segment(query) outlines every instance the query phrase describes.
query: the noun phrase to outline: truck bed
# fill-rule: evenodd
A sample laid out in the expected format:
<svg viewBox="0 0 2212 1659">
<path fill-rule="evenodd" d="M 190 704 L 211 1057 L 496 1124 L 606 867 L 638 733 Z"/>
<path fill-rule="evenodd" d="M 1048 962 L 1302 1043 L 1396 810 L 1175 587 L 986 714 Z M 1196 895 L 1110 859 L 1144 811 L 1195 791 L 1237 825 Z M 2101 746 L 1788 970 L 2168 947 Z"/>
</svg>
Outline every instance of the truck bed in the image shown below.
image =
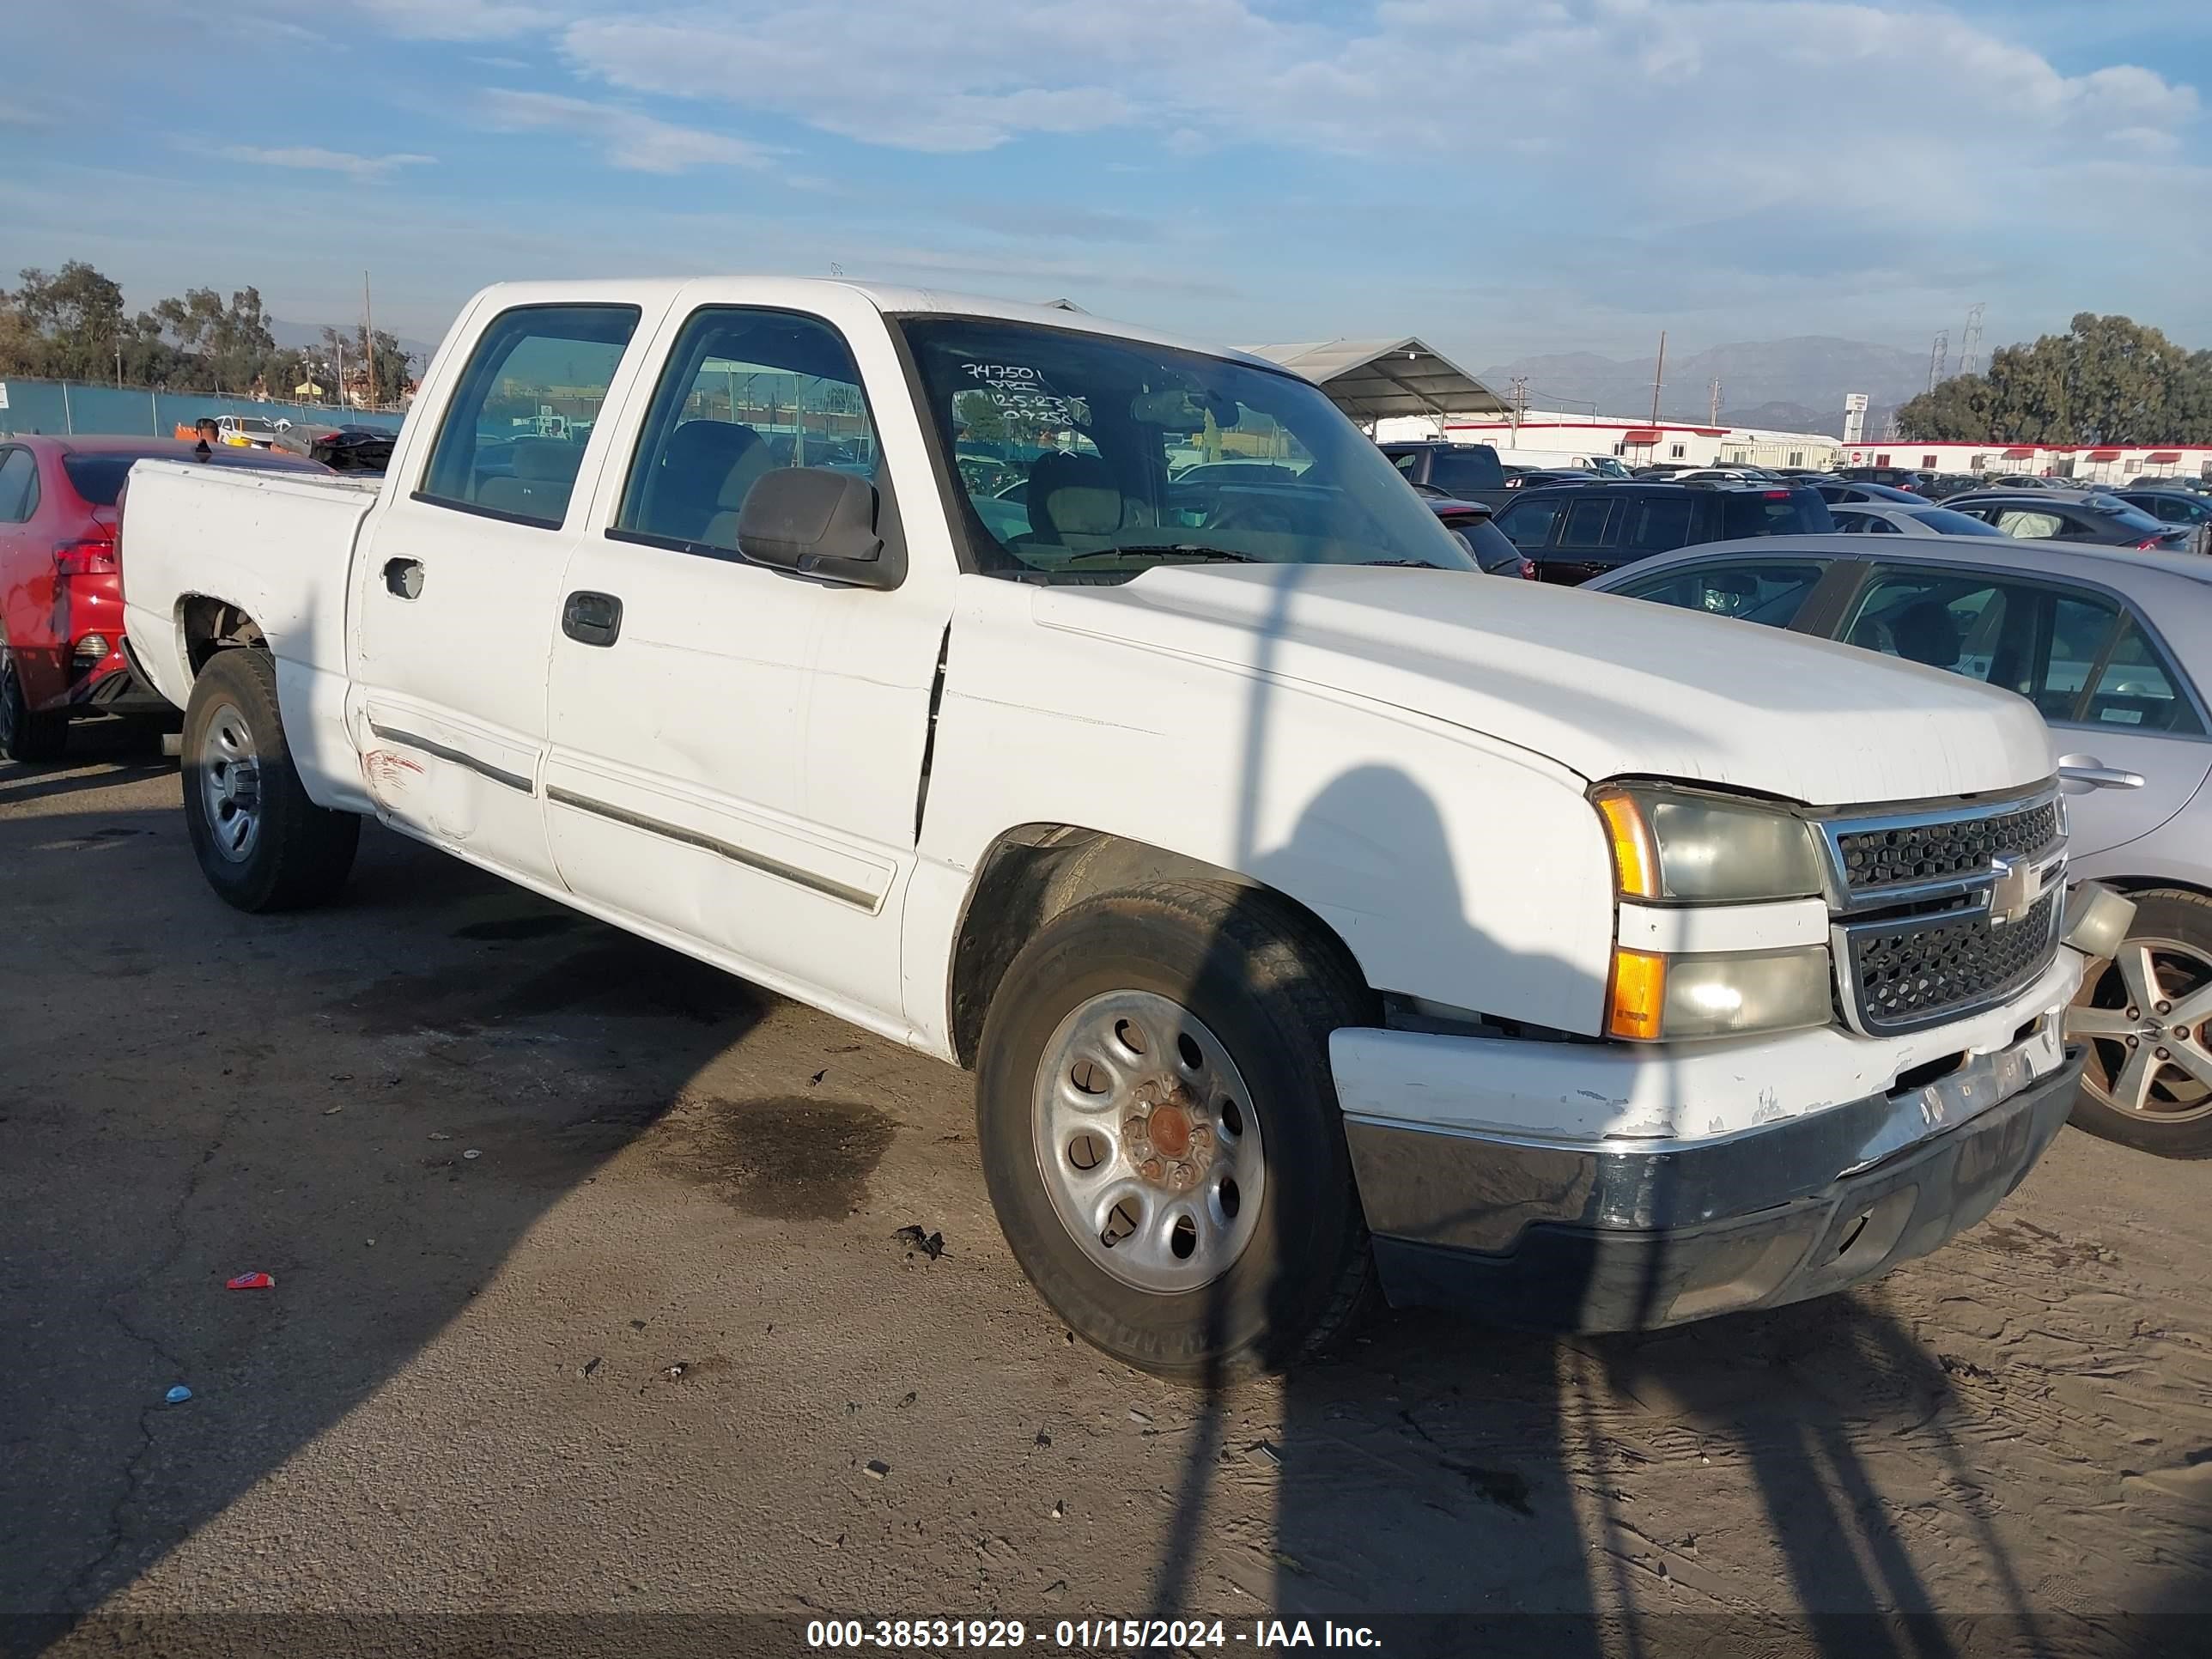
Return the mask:
<svg viewBox="0 0 2212 1659">
<path fill-rule="evenodd" d="M 356 536 L 381 485 L 380 479 L 202 466 L 190 462 L 140 461 L 132 470 L 125 489 L 119 552 L 128 649 L 145 679 L 179 708 L 189 697 L 193 673 L 184 654 L 182 623 L 188 602 L 218 599 L 253 617 L 275 657 L 294 758 L 318 795 L 317 779 L 328 776 L 344 791 L 358 791 L 358 767 L 343 723 L 349 574 Z"/>
</svg>

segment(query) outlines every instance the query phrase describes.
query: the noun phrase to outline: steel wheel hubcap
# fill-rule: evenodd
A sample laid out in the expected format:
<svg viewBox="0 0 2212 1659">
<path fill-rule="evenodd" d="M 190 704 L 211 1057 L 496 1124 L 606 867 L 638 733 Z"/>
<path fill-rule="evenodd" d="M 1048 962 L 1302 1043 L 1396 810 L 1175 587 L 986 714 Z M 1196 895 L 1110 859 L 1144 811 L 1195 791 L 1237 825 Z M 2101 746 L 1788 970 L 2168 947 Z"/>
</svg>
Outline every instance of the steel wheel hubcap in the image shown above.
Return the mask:
<svg viewBox="0 0 2212 1659">
<path fill-rule="evenodd" d="M 2112 961 L 2093 969 L 2079 1000 L 2067 1011 L 2066 1036 L 2091 1048 L 2083 1085 L 2099 1102 L 2127 1115 L 2160 1122 L 2188 1121 L 2212 1114 L 2212 956 L 2179 940 L 2147 937 L 2127 939 Z"/>
<path fill-rule="evenodd" d="M 261 766 L 251 728 L 234 705 L 225 702 L 214 708 L 203 737 L 198 769 L 207 821 L 216 848 L 229 861 L 245 862 L 257 846 L 262 813 Z"/>
<path fill-rule="evenodd" d="M 1229 1053 L 1206 1025 L 1173 1000 L 1151 993 L 1121 990 L 1091 998 L 1067 1014 L 1046 1045 L 1033 1094 L 1033 1134 L 1040 1172 L 1058 1218 L 1093 1262 L 1122 1284 L 1158 1293 L 1188 1292 L 1218 1279 L 1242 1255 L 1256 1227 L 1266 1182 L 1262 1139 L 1250 1093 Z"/>
</svg>

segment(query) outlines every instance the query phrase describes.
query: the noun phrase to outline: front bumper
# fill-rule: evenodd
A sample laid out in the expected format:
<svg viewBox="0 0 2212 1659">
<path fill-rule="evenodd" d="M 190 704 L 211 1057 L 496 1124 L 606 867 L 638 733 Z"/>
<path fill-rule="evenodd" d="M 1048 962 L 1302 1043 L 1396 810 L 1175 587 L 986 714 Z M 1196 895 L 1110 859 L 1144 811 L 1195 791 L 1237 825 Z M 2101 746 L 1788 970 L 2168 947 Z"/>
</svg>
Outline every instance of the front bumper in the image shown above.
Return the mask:
<svg viewBox="0 0 2212 1659">
<path fill-rule="evenodd" d="M 2077 1088 L 2082 1055 L 2062 1049 L 2053 1016 L 2006 1048 L 1970 1057 L 1939 1079 L 1715 1139 L 1559 1142 L 1351 1118 L 1346 1127 L 1385 1291 L 1394 1304 L 1451 1307 L 1507 1324 L 1588 1332 L 1651 1328 L 1741 1309 L 1776 1306 L 1844 1289 L 1929 1252 L 1982 1218 L 2022 1181 L 2065 1121 Z"/>
</svg>

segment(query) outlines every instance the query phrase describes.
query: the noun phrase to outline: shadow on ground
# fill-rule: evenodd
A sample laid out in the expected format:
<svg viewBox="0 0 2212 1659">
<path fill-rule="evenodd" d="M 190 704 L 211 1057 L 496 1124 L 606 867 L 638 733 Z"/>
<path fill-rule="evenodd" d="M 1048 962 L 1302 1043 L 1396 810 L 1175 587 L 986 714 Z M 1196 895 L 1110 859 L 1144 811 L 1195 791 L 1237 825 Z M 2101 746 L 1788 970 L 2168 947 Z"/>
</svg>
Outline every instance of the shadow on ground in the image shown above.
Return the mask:
<svg viewBox="0 0 2212 1659">
<path fill-rule="evenodd" d="M 354 880 L 333 911 L 294 917 L 244 918 L 224 908 L 199 881 L 176 813 L 39 814 L 0 820 L 0 866 L 9 870 L 7 969 L 0 989 L 0 1209 L 9 1358 L 0 1376 L 0 1608 L 11 1616 L 11 1644 L 33 1647 L 60 1632 L 380 1388 L 467 1305 L 545 1211 L 654 1121 L 705 1062 L 744 1039 L 769 1000 L 738 981 L 560 909 L 428 850 L 371 830 Z M 839 1206 L 866 1176 L 889 1133 L 862 1111 L 810 1101 L 777 1121 L 818 1152 L 783 1204 Z M 700 1179 L 743 1182 L 777 1141 L 772 1133 L 734 1159 L 702 1141 Z M 98 787 L 112 774 L 9 774 L 14 793 Z M 226 1290 L 226 1279 L 254 1269 L 276 1276 L 276 1293 Z"/>
</svg>

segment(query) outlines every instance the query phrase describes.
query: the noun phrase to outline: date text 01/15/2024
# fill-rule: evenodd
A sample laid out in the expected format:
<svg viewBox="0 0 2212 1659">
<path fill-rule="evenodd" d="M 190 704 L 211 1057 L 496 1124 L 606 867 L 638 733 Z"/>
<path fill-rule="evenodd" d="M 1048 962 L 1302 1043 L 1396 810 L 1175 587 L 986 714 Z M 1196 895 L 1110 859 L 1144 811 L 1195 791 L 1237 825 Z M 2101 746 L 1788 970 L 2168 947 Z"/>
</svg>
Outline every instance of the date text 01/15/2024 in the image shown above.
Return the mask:
<svg viewBox="0 0 2212 1659">
<path fill-rule="evenodd" d="M 1368 1626 L 1304 1620 L 1254 1620 L 1244 1629 L 1223 1620 L 1095 1619 L 1061 1620 L 1048 1626 L 1006 1620 L 907 1619 L 893 1620 L 830 1620 L 809 1621 L 805 1634 L 809 1647 L 823 1649 L 927 1650 L 1044 1648 L 1077 1653 L 1093 1650 L 1228 1648 L 1236 1644 L 1259 1650 L 1314 1648 L 1379 1650 L 1380 1638 Z"/>
</svg>

